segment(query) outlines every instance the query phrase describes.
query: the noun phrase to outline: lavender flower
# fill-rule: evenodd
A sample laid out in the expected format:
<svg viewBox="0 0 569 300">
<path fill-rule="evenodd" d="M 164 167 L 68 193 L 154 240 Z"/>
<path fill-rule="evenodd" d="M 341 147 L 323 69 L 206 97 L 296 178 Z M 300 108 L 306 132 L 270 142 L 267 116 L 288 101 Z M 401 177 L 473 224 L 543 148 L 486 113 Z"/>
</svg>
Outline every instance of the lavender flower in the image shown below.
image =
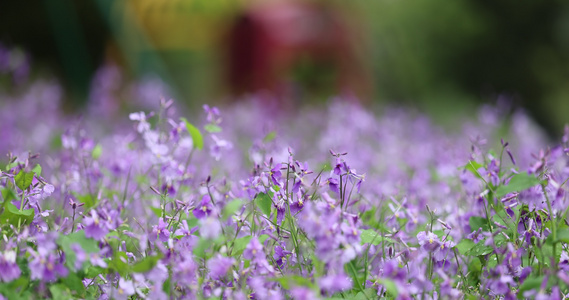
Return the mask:
<svg viewBox="0 0 569 300">
<path fill-rule="evenodd" d="M 441 246 L 438 236 L 431 232 L 423 232 L 425 231 L 417 233 L 417 238 L 421 247 L 429 252 L 433 252 L 434 251 Z"/>
<path fill-rule="evenodd" d="M 16 263 L 16 251 L 5 251 L 4 253 L 0 252 L 0 281 L 5 282 L 9 282 L 16 279 L 20 277 L 21 271 L 19 267 Z"/>
<path fill-rule="evenodd" d="M 219 280 L 224 277 L 231 268 L 235 261 L 235 259 L 222 256 L 219 253 L 217 256 L 211 259 L 207 262 L 207 266 L 210 272 L 210 277 L 215 280 Z"/>
</svg>

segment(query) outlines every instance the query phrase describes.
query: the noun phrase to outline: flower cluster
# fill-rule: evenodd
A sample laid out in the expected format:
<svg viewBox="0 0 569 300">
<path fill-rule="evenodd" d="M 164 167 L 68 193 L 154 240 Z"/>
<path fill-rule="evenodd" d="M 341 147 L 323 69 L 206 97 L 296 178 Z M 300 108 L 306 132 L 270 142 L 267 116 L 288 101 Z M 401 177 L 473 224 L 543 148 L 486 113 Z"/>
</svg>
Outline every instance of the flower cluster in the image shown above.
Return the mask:
<svg viewBox="0 0 569 300">
<path fill-rule="evenodd" d="M 559 145 L 546 147 L 542 136 L 521 112 L 514 114 L 503 141 L 493 144 L 499 123 L 490 107 L 482 108 L 483 115 L 451 134 L 431 123 L 428 118 L 399 109 L 388 110 L 382 115 L 334 99 L 327 108 L 309 109 L 293 115 L 271 112 L 248 101 L 221 109 L 204 105 L 204 119 L 193 123 L 177 116 L 174 101 L 162 99 L 155 111 L 139 111 L 123 116 L 123 120 L 103 126 L 117 129 L 107 135 L 93 120 L 66 117 L 46 103 L 60 97 L 58 87 L 37 82 L 17 101 L 6 101 L 0 112 L 0 150 L 9 154 L 1 159 L 0 254 L 0 299 L 72 298 L 131 299 L 313 299 L 324 298 L 373 299 L 380 297 L 403 299 L 540 298 L 559 299 L 569 292 L 569 227 L 566 217 L 569 206 L 566 183 L 569 178 L 569 126 Z M 115 86 L 103 78 L 92 97 L 101 97 Z M 40 137 L 45 131 L 58 133 L 53 142 Z"/>
</svg>

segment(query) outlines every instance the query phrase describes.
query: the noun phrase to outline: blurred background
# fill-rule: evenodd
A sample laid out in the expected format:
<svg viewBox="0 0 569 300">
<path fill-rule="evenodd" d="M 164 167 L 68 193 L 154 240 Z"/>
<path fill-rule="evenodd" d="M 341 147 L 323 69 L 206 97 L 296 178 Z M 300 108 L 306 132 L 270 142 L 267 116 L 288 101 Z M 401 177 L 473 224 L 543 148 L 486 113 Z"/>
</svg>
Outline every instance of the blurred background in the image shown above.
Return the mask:
<svg viewBox="0 0 569 300">
<path fill-rule="evenodd" d="M 57 0 L 0 1 L 0 90 L 15 93 L 26 88 L 25 82 L 35 78 L 54 76 L 64 86 L 65 110 L 75 110 L 88 106 L 94 97 L 92 85 L 144 80 L 167 87 L 168 95 L 192 108 L 207 103 L 233 102 L 251 95 L 273 99 L 290 108 L 300 104 L 324 102 L 331 96 L 340 95 L 369 105 L 394 103 L 416 107 L 444 123 L 455 121 L 482 103 L 508 102 L 513 107 L 523 107 L 552 136 L 561 136 L 565 122 L 569 122 L 569 2 L 564 1 L 412 0 L 292 1 L 216 0 Z M 113 101 L 122 101 L 118 95 Z"/>
</svg>

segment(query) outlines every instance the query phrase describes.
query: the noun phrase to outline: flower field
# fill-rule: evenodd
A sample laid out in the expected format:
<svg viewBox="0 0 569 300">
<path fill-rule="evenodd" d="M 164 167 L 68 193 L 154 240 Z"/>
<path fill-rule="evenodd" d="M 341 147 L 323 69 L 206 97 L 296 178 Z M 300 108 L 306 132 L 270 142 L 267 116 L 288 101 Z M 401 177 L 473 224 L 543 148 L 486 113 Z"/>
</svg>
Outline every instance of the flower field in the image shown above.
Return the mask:
<svg viewBox="0 0 569 300">
<path fill-rule="evenodd" d="M 205 105 L 198 117 L 186 119 L 176 101 L 156 98 L 154 108 L 117 115 L 111 122 L 101 122 L 101 106 L 92 107 L 80 116 L 59 112 L 60 87 L 50 82 L 36 82 L 19 95 L 5 94 L 0 104 L 0 189 L 2 197 L 0 209 L 0 299 L 474 299 L 562 299 L 569 291 L 569 236 L 567 182 L 569 178 L 569 126 L 561 141 L 550 144 L 538 128 L 520 111 L 505 119 L 501 106 L 481 108 L 474 117 L 451 130 L 444 130 L 422 115 L 398 107 L 375 111 L 334 98 L 325 106 L 280 112 L 264 107 L 254 100 L 217 108 Z M 104 89 L 94 97 L 104 97 Z"/>
</svg>

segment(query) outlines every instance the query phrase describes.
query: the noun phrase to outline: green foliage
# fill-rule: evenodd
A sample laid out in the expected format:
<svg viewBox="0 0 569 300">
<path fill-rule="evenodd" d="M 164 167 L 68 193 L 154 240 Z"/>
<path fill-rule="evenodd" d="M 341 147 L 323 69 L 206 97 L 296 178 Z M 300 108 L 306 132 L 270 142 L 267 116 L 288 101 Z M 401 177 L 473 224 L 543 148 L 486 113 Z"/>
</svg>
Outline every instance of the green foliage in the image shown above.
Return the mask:
<svg viewBox="0 0 569 300">
<path fill-rule="evenodd" d="M 266 143 L 273 141 L 276 137 L 276 132 L 274 131 L 269 132 L 263 139 L 263 142 Z"/>
<path fill-rule="evenodd" d="M 488 220 L 485 218 L 474 216 L 469 219 L 469 224 L 471 228 L 472 231 L 475 231 L 479 229 L 480 228 L 482 228 L 483 231 L 489 231 L 489 227 Z"/>
<path fill-rule="evenodd" d="M 518 294 L 518 298 L 523 298 L 523 296 L 524 292 L 536 289 L 539 289 L 543 281 L 544 277 L 545 276 L 539 276 L 537 277 L 527 278 L 524 282 L 519 288 Z"/>
<path fill-rule="evenodd" d="M 20 170 L 20 171 L 14 178 L 16 184 L 22 191 L 27 189 L 32 183 L 35 174 L 32 172 L 25 172 L 24 170 Z"/>
<path fill-rule="evenodd" d="M 383 285 L 387 291 L 388 295 L 394 298 L 397 298 L 398 294 L 398 290 L 397 286 L 393 280 L 386 278 L 382 278 L 378 280 L 377 283 Z"/>
<path fill-rule="evenodd" d="M 71 297 L 71 293 L 67 286 L 63 284 L 56 284 L 50 286 L 49 289 L 54 300 L 59 299 L 70 299 Z"/>
<path fill-rule="evenodd" d="M 127 254 L 123 251 L 116 251 L 113 257 L 109 262 L 108 264 L 109 268 L 110 269 L 119 273 L 123 277 L 127 276 L 130 272 L 130 268 L 128 264 L 128 258 Z"/>
<path fill-rule="evenodd" d="M 524 173 L 520 173 L 513 176 L 507 186 L 500 186 L 496 191 L 496 197 L 501 197 L 509 193 L 522 191 L 534 186 L 540 184 L 540 182 L 535 176 Z"/>
<path fill-rule="evenodd" d="M 153 256 L 149 256 L 144 258 L 143 259 L 132 266 L 132 272 L 139 273 L 144 273 L 150 271 L 157 263 L 162 257 L 162 255 L 157 255 Z"/>
<path fill-rule="evenodd" d="M 569 228 L 564 228 L 562 229 L 557 231 L 557 241 L 554 242 L 561 242 L 568 243 L 569 245 Z"/>
<path fill-rule="evenodd" d="M 11 224 L 17 226 L 26 224 L 30 224 L 34 219 L 35 213 L 34 209 L 19 210 L 18 208 L 9 201 L 4 201 L 4 209 L 0 217 L 0 224 Z"/>
<path fill-rule="evenodd" d="M 7 188 L 4 188 L 0 189 L 2 197 L 5 202 L 11 201 L 17 199 L 17 195 L 16 194 L 12 189 Z"/>
<path fill-rule="evenodd" d="M 89 209 L 96 206 L 98 204 L 98 200 L 90 194 L 78 195 L 77 193 L 75 196 L 80 203 L 84 203 L 84 205 L 85 209 Z"/>
<path fill-rule="evenodd" d="M 459 253 L 463 255 L 467 254 L 476 244 L 471 240 L 469 239 L 463 239 L 455 246 Z"/>
<path fill-rule="evenodd" d="M 271 213 L 272 204 L 273 204 L 270 196 L 262 192 L 257 194 L 254 201 L 257 206 L 261 211 L 264 214 L 268 217 L 270 217 Z"/>
<path fill-rule="evenodd" d="M 92 151 L 91 155 L 93 159 L 97 160 L 102 154 L 102 152 L 103 150 L 101 145 L 99 144 L 97 144 Z"/>
<path fill-rule="evenodd" d="M 193 125 L 184 118 L 180 118 L 185 124 L 186 128 L 192 139 L 194 144 L 194 147 L 200 150 L 203 149 L 204 144 L 203 137 L 201 133 L 198 128 Z"/>
<path fill-rule="evenodd" d="M 207 132 L 212 133 L 217 133 L 222 131 L 222 128 L 216 125 L 212 124 L 208 124 L 204 126 L 204 128 Z"/>
<path fill-rule="evenodd" d="M 70 272 L 68 276 L 65 279 L 61 280 L 63 284 L 73 292 L 75 292 L 80 297 L 84 297 L 85 291 L 86 291 L 83 283 L 80 276 L 74 272 Z M 62 298 L 58 298 L 56 299 L 60 299 Z"/>
<path fill-rule="evenodd" d="M 361 243 L 361 244 L 365 244 L 369 243 L 373 245 L 378 245 L 384 242 L 390 243 L 394 243 L 395 242 L 391 239 L 387 237 L 383 237 L 373 229 L 368 229 L 366 230 L 362 230 L 360 235 Z"/>
<path fill-rule="evenodd" d="M 473 256 L 483 256 L 489 254 L 493 252 L 493 247 L 487 246 L 485 246 L 486 239 L 480 241 L 473 246 L 469 251 L 467 251 L 466 255 Z"/>
<path fill-rule="evenodd" d="M 286 275 L 282 277 L 270 278 L 267 280 L 278 282 L 283 288 L 288 290 L 293 287 L 296 286 L 300 286 L 312 288 L 315 288 L 316 285 L 312 282 L 309 278 L 297 275 Z"/>
<path fill-rule="evenodd" d="M 41 176 L 42 170 L 42 168 L 40 164 L 36 164 L 32 170 L 32 172 L 36 174 L 37 176 Z"/>
<path fill-rule="evenodd" d="M 469 171 L 473 173 L 476 177 L 481 178 L 482 178 L 479 173 L 478 171 L 479 169 L 484 167 L 483 165 L 475 161 L 470 160 L 467 164 L 466 164 L 464 168 Z"/>
<path fill-rule="evenodd" d="M 235 239 L 233 242 L 233 247 L 232 256 L 237 257 L 242 254 L 252 238 L 252 236 L 246 236 L 244 237 Z M 260 243 L 263 243 L 268 237 L 268 235 L 260 235 L 258 239 Z"/>
<path fill-rule="evenodd" d="M 67 235 L 60 234 L 57 240 L 57 243 L 61 248 L 66 255 L 66 264 L 69 268 L 73 270 L 75 268 L 76 254 L 75 250 L 71 249 L 73 244 L 77 244 L 87 253 L 98 253 L 99 251 L 98 243 L 94 240 L 86 237 L 84 231 L 79 231 L 74 233 Z"/>
<path fill-rule="evenodd" d="M 225 220 L 234 214 L 238 211 L 243 207 L 243 201 L 240 199 L 234 199 L 227 203 L 223 210 L 222 217 Z"/>
</svg>

